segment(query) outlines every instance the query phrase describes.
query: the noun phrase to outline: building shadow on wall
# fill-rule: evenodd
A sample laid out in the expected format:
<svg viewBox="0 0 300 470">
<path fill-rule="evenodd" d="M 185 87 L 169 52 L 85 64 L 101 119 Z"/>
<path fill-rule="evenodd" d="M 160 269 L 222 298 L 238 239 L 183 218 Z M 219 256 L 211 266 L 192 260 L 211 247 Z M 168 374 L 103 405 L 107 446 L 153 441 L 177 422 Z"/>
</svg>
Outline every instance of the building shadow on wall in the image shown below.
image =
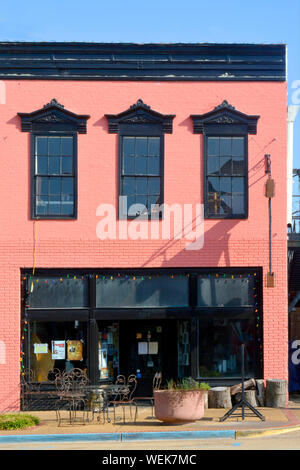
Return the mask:
<svg viewBox="0 0 300 470">
<path fill-rule="evenodd" d="M 217 266 L 223 257 L 225 261 L 225 266 L 229 267 L 231 262 L 230 258 L 229 243 L 231 234 L 230 232 L 241 220 L 226 220 L 222 219 L 216 223 L 207 231 L 204 225 L 204 235 L 203 246 L 198 249 L 194 249 L 180 248 L 176 255 L 169 257 L 171 253 L 180 247 L 183 241 L 174 237 L 157 250 L 143 263 L 142 267 L 146 267 L 150 264 L 156 263 L 158 259 L 163 258 L 160 265 L 163 267 L 176 267 Z M 186 246 L 194 242 L 186 240 Z M 186 234 L 189 228 L 185 226 Z M 195 223 L 194 219 L 191 225 Z"/>
</svg>

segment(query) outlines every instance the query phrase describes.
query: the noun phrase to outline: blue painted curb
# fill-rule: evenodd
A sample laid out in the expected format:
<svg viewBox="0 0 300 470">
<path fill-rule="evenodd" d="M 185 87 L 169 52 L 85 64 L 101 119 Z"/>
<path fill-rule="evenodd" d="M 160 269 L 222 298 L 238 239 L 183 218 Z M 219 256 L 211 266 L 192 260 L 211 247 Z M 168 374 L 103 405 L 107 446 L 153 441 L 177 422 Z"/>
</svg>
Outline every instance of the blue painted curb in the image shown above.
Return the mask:
<svg viewBox="0 0 300 470">
<path fill-rule="evenodd" d="M 12 443 L 23 442 L 21 443 L 30 442 L 59 442 L 98 441 L 121 441 L 121 433 L 88 433 L 86 434 L 56 434 L 34 435 L 14 435 L 0 436 L 0 443 Z"/>
<path fill-rule="evenodd" d="M 219 431 L 186 431 L 154 432 L 132 433 L 96 433 L 74 434 L 56 434 L 34 435 L 12 435 L 0 436 L 0 444 L 4 443 L 33 442 L 67 442 L 90 441 L 117 441 L 121 442 L 159 440 L 195 439 L 216 438 L 235 438 L 235 430 L 221 430 Z"/>
<path fill-rule="evenodd" d="M 180 440 L 187 439 L 191 440 L 195 439 L 212 438 L 235 438 L 235 430 L 225 430 L 215 431 L 211 431 L 180 431 L 158 432 L 129 433 L 122 433 L 121 436 L 122 442 L 131 441 L 161 440 Z"/>
</svg>

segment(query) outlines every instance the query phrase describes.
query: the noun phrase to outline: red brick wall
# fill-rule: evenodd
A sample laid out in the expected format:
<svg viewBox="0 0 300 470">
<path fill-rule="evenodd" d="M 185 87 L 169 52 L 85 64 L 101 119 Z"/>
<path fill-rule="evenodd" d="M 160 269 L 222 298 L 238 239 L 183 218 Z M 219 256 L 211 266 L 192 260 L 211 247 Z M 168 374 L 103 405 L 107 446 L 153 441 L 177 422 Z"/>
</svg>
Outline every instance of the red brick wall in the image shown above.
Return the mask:
<svg viewBox="0 0 300 470">
<path fill-rule="evenodd" d="M 269 257 L 268 234 L 268 202 L 264 195 L 264 153 L 270 153 L 272 157 L 272 174 L 276 182 L 276 195 L 272 202 L 273 222 L 273 269 L 276 275 L 276 287 L 263 289 L 264 343 L 264 377 L 287 379 L 288 342 L 287 315 L 287 275 L 286 266 L 287 252 L 286 229 L 286 83 L 203 83 L 142 83 L 22 81 L 8 81 L 6 85 L 7 95 L 5 105 L 0 105 L 0 167 L 2 178 L 0 189 L 1 219 L 0 246 L 0 288 L 1 292 L 0 315 L 0 339 L 6 345 L 6 364 L 0 364 L 0 410 L 19 408 L 20 327 L 20 268 L 25 267 L 32 268 L 34 261 L 34 233 L 36 229 L 36 267 L 70 268 L 133 267 L 198 267 L 236 266 L 263 267 L 264 277 L 268 269 Z M 96 235 L 96 210 L 100 203 L 115 204 L 117 196 L 117 135 L 108 133 L 104 114 L 124 111 L 140 98 L 154 110 L 167 114 L 176 114 L 173 124 L 173 134 L 165 136 L 165 203 L 202 203 L 202 136 L 194 135 L 189 115 L 208 112 L 225 99 L 243 113 L 260 115 L 257 134 L 249 136 L 249 218 L 245 220 L 205 220 L 204 247 L 198 251 L 185 251 L 186 240 L 135 241 L 131 240 L 99 240 Z M 68 109 L 80 114 L 89 114 L 87 135 L 78 135 L 78 172 L 79 176 L 78 217 L 77 221 L 32 221 L 29 217 L 29 194 L 30 186 L 29 163 L 29 133 L 21 133 L 18 112 L 30 112 L 40 108 L 54 97 Z"/>
</svg>

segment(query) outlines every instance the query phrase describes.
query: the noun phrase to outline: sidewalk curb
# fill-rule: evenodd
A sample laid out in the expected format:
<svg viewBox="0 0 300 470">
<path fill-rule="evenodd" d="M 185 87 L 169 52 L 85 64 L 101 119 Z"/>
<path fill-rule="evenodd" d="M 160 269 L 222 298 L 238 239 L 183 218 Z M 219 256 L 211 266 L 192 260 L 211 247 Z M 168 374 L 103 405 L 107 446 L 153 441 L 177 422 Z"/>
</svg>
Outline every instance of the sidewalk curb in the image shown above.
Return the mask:
<svg viewBox="0 0 300 470">
<path fill-rule="evenodd" d="M 185 440 L 194 439 L 217 438 L 235 438 L 235 430 L 217 430 L 207 431 L 183 431 L 155 432 L 133 433 L 98 433 L 66 434 L 25 435 L 12 435 L 0 436 L 0 445 L 4 443 L 31 442 L 56 442 L 101 441 L 107 441 L 130 442 L 139 441 L 162 440 Z"/>
<path fill-rule="evenodd" d="M 267 436 L 283 434 L 295 431 L 300 431 L 300 425 L 296 425 L 298 426 L 288 426 L 280 428 L 275 428 L 267 430 L 254 430 L 240 431 L 236 431 L 235 434 L 236 439 L 246 437 L 252 438 L 251 437 Z"/>
<path fill-rule="evenodd" d="M 0 436 L 0 444 L 4 443 L 33 442 L 56 442 L 89 441 L 121 441 L 121 433 L 88 433 L 86 434 L 82 433 L 80 434 L 58 434 L 24 435 L 12 435 Z"/>
<path fill-rule="evenodd" d="M 103 442 L 107 441 L 122 442 L 136 442 L 158 440 L 185 440 L 208 439 L 217 438 L 230 439 L 249 438 L 254 437 L 276 435 L 283 434 L 295 431 L 300 431 L 300 425 L 278 428 L 258 430 L 247 430 L 243 431 L 235 430 L 210 430 L 188 431 L 177 431 L 129 433 L 91 433 L 69 434 L 43 434 L 37 435 L 33 434 L 21 435 L 4 435 L 0 436 L 0 445 L 5 443 L 32 442 Z"/>
<path fill-rule="evenodd" d="M 203 430 L 201 431 L 177 431 L 155 432 L 131 433 L 125 433 L 121 434 L 121 438 L 122 442 L 137 441 L 160 440 L 187 440 L 211 438 L 235 438 L 235 430 Z"/>
</svg>

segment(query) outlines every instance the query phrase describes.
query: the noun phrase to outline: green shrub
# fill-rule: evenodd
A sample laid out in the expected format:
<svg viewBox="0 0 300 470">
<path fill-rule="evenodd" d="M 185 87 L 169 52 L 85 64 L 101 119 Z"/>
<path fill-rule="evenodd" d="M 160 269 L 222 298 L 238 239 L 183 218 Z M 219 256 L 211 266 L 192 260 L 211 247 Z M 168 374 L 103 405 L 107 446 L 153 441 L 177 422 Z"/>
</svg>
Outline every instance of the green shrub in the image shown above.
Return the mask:
<svg viewBox="0 0 300 470">
<path fill-rule="evenodd" d="M 167 386 L 168 390 L 187 390 L 185 391 L 194 390 L 202 390 L 206 391 L 210 389 L 210 387 L 207 383 L 203 382 L 200 383 L 191 378 L 185 378 L 176 382 L 172 379 L 167 382 Z"/>
<path fill-rule="evenodd" d="M 39 418 L 30 415 L 16 414 L 3 414 L 5 415 L 0 415 L 0 430 L 8 430 L 21 429 L 34 426 L 38 424 L 40 422 Z"/>
</svg>

